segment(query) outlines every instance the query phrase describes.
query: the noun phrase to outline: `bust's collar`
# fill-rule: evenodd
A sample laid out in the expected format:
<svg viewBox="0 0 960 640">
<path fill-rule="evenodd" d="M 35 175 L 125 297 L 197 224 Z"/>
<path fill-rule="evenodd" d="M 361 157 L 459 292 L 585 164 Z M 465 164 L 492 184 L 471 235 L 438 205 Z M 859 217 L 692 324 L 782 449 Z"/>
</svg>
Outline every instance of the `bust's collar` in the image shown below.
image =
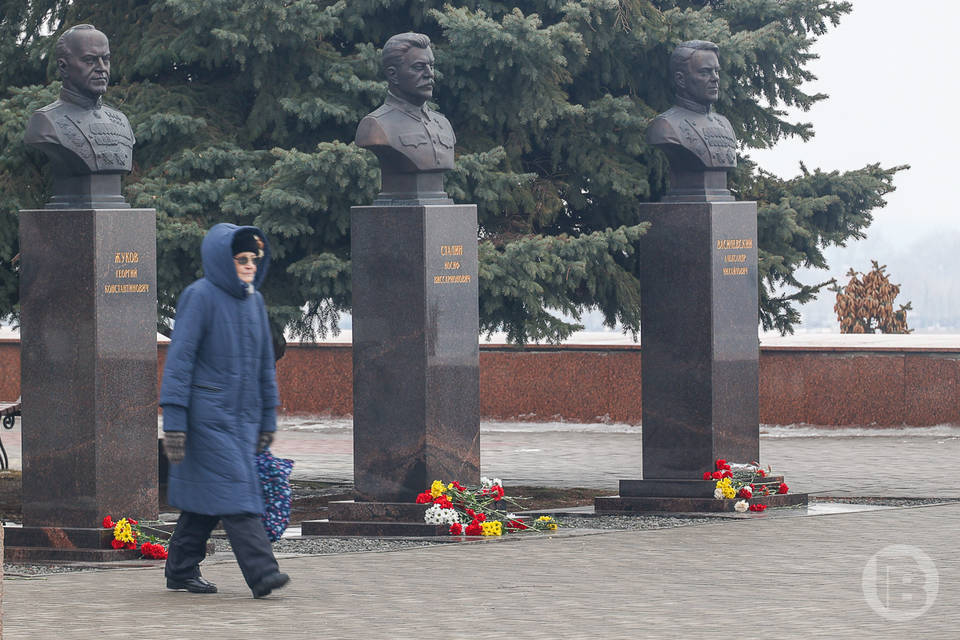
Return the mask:
<svg viewBox="0 0 960 640">
<path fill-rule="evenodd" d="M 708 104 L 705 105 L 678 95 L 675 98 L 676 105 L 685 109 L 702 114 L 706 114 L 710 112 L 711 106 Z"/>
<path fill-rule="evenodd" d="M 102 96 L 98 96 L 95 100 L 89 97 L 79 93 L 70 90 L 63 86 L 59 96 L 61 101 L 76 105 L 88 109 L 98 109 L 102 107 Z"/>
<path fill-rule="evenodd" d="M 430 111 L 426 103 L 419 107 L 403 99 L 388 91 L 385 103 L 390 106 L 402 110 L 413 118 L 430 120 Z"/>
</svg>

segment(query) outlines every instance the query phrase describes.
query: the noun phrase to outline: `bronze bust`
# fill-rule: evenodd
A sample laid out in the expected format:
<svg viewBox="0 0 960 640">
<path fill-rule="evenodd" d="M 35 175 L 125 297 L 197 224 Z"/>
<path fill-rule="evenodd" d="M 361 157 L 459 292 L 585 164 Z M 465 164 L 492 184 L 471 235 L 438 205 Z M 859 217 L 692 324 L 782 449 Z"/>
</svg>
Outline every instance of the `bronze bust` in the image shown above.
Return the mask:
<svg viewBox="0 0 960 640">
<path fill-rule="evenodd" d="M 132 150 L 136 140 L 125 114 L 102 104 L 102 98 L 110 81 L 110 51 L 107 37 L 91 25 L 81 24 L 70 28 L 59 38 L 55 50 L 57 65 L 63 83 L 59 100 L 34 112 L 27 126 L 24 138 L 26 143 L 44 151 L 51 161 L 54 195 L 46 208 L 128 208 L 120 192 L 120 175 L 131 172 L 132 164 Z"/>
<path fill-rule="evenodd" d="M 719 98 L 719 71 L 718 46 L 706 41 L 696 40 L 680 43 L 674 50 L 670 59 L 670 74 L 676 90 L 675 105 L 652 121 L 646 132 L 646 141 L 664 151 L 670 160 L 671 188 L 664 200 L 672 201 L 733 200 L 726 187 L 726 172 L 736 166 L 736 137 L 728 119 L 712 111 L 712 106 Z"/>
<path fill-rule="evenodd" d="M 428 36 L 414 32 L 391 36 L 382 49 L 382 66 L 389 85 L 388 94 L 382 106 L 362 119 L 356 132 L 356 144 L 373 152 L 379 158 L 381 169 L 381 192 L 374 204 L 447 204 L 452 202 L 443 190 L 443 173 L 453 168 L 455 135 L 447 118 L 427 106 L 427 101 L 432 98 L 434 82 L 434 58 Z"/>
</svg>

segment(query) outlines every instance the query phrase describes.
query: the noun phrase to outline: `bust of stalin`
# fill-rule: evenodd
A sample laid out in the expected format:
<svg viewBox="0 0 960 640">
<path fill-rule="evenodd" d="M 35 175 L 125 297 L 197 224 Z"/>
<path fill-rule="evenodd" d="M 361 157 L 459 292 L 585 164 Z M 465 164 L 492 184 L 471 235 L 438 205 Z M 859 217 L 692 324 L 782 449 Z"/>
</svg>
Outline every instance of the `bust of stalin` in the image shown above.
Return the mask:
<svg viewBox="0 0 960 640">
<path fill-rule="evenodd" d="M 670 160 L 671 174 L 671 192 L 690 185 L 691 176 L 695 177 L 703 191 L 703 181 L 707 182 L 706 191 L 726 190 L 726 171 L 735 167 L 737 141 L 732 127 L 726 117 L 713 112 L 712 106 L 719 98 L 719 72 L 718 47 L 711 42 L 697 40 L 680 43 L 670 57 L 670 74 L 675 87 L 675 105 L 652 121 L 646 132 L 647 142 L 663 150 Z"/>
<path fill-rule="evenodd" d="M 131 172 L 132 164 L 132 151 L 136 140 L 125 114 L 103 104 L 102 99 L 109 83 L 111 54 L 107 37 L 91 25 L 81 24 L 68 29 L 58 40 L 55 51 L 57 65 L 62 82 L 62 89 L 58 100 L 34 112 L 28 123 L 24 138 L 26 143 L 43 151 L 50 158 L 54 179 L 54 192 L 64 198 L 85 201 L 72 204 L 90 204 L 91 200 L 107 200 L 113 206 L 125 207 L 120 191 L 120 175 Z M 89 176 L 113 176 L 102 180 L 91 180 Z"/>
<path fill-rule="evenodd" d="M 388 93 L 382 106 L 362 119 L 356 132 L 356 145 L 370 150 L 378 157 L 381 166 L 382 190 L 378 201 L 391 200 L 448 201 L 442 187 L 442 173 L 453 168 L 455 136 L 448 119 L 426 105 L 432 97 L 434 84 L 434 57 L 428 36 L 414 33 L 403 33 L 391 37 L 382 49 L 382 67 L 388 82 Z"/>
</svg>

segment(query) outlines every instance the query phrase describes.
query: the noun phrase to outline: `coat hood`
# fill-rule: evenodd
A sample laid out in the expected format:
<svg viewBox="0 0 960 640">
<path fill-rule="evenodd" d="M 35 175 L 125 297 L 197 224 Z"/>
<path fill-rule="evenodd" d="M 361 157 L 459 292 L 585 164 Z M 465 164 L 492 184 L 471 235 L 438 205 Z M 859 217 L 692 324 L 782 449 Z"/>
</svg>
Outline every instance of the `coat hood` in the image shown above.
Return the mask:
<svg viewBox="0 0 960 640">
<path fill-rule="evenodd" d="M 202 241 L 201 252 L 204 277 L 235 297 L 242 298 L 247 295 L 246 286 L 237 275 L 231 247 L 234 235 L 245 230 L 253 230 L 264 242 L 264 256 L 258 268 L 252 285 L 258 290 L 265 277 L 269 266 L 271 253 L 269 244 L 264 234 L 258 228 L 251 226 L 239 226 L 229 223 L 220 223 L 213 226 L 207 233 Z"/>
</svg>

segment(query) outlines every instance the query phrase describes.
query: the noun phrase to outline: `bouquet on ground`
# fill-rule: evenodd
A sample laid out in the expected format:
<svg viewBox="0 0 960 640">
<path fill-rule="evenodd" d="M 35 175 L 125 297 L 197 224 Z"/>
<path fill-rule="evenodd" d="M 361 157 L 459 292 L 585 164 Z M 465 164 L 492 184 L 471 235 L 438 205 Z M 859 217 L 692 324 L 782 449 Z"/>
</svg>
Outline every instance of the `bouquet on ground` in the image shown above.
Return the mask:
<svg viewBox="0 0 960 640">
<path fill-rule="evenodd" d="M 739 499 L 734 506 L 735 510 L 739 512 L 751 511 L 760 513 L 768 507 L 760 502 L 751 504 L 747 501 L 755 497 L 789 493 L 789 487 L 781 481 L 768 481 L 769 469 L 765 470 L 756 463 L 743 464 L 739 463 L 729 463 L 724 459 L 718 459 L 715 463 L 715 470 L 704 472 L 703 479 L 716 481 L 714 499 Z"/>
<path fill-rule="evenodd" d="M 446 484 L 438 479 L 433 482 L 430 489 L 418 495 L 416 500 L 417 504 L 431 504 L 425 513 L 424 519 L 427 524 L 448 525 L 450 535 L 489 536 L 500 536 L 507 532 L 558 530 L 559 523 L 548 514 L 529 521 L 511 512 L 511 510 L 521 510 L 520 499 L 506 496 L 500 480 L 483 477 L 479 488 L 469 488 L 456 481 Z"/>
<path fill-rule="evenodd" d="M 114 536 L 110 546 L 115 549 L 140 550 L 143 557 L 151 559 L 167 559 L 167 549 L 163 541 L 155 536 L 143 532 L 144 528 L 150 529 L 132 518 L 123 517 L 115 523 L 109 515 L 103 519 L 102 526 L 108 529 L 113 529 Z M 151 529 L 160 533 L 165 533 L 155 529 Z"/>
</svg>

